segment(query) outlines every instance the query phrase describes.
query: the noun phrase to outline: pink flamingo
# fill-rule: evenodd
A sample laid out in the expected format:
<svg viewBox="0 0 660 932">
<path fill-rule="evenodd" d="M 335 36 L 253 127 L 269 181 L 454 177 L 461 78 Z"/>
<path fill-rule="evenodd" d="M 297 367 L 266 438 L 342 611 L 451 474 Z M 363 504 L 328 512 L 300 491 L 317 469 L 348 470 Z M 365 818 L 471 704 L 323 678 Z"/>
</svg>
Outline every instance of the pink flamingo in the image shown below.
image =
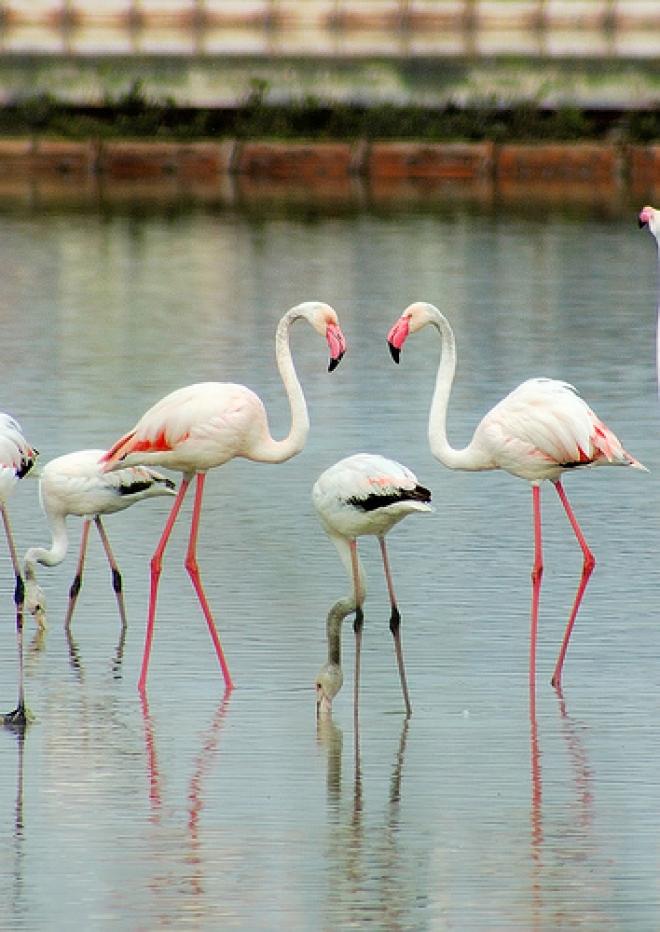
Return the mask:
<svg viewBox="0 0 660 932">
<path fill-rule="evenodd" d="M 313 487 L 312 499 L 322 525 L 336 549 L 352 584 L 351 595 L 337 602 L 330 610 L 327 620 L 328 659 L 316 676 L 317 713 L 322 719 L 329 715 L 333 700 L 344 682 L 341 664 L 341 627 L 345 617 L 354 611 L 355 653 L 354 714 L 357 719 L 363 611 L 362 607 L 366 594 L 366 576 L 357 549 L 357 536 L 372 535 L 378 537 L 391 606 L 390 629 L 393 637 L 407 718 L 412 713 L 405 673 L 400 634 L 401 618 L 394 591 L 385 538 L 387 533 L 406 516 L 415 512 L 432 512 L 430 491 L 419 484 L 416 476 L 402 464 L 382 456 L 362 453 L 341 460 L 323 472 Z"/>
<path fill-rule="evenodd" d="M 600 420 L 568 383 L 546 378 L 534 378 L 523 383 L 488 412 L 478 425 L 468 446 L 458 450 L 451 447 L 446 434 L 447 409 L 456 367 L 456 346 L 453 331 L 446 317 L 434 306 L 423 301 L 410 305 L 389 332 L 388 342 L 393 359 L 398 363 L 401 348 L 409 335 L 430 324 L 438 329 L 442 342 L 442 352 L 428 426 L 431 453 L 448 468 L 474 471 L 503 469 L 530 482 L 532 486 L 535 542 L 535 559 L 532 572 L 533 590 L 531 627 L 530 686 L 534 686 L 538 608 L 543 567 L 540 502 L 540 485 L 546 479 L 554 484 L 583 554 L 582 576 L 570 615 L 552 680 L 554 687 L 560 688 L 563 663 L 573 627 L 585 589 L 595 565 L 595 560 L 569 503 L 560 478 L 565 471 L 588 466 L 605 465 L 631 466 L 645 470 L 644 466 L 628 454 L 612 431 Z"/>
<path fill-rule="evenodd" d="M 654 237 L 656 241 L 656 246 L 660 247 L 660 212 L 653 207 L 646 205 L 639 214 L 638 223 L 640 228 L 647 227 Z M 656 334 L 656 376 L 660 390 L 660 304 L 658 310 L 659 317 Z"/>
<path fill-rule="evenodd" d="M 15 576 L 14 600 L 16 608 L 16 623 L 18 658 L 18 676 L 19 684 L 17 709 L 3 716 L 3 724 L 20 732 L 24 732 L 29 716 L 25 704 L 23 658 L 23 618 L 25 590 L 6 505 L 7 501 L 18 481 L 26 476 L 34 466 L 38 453 L 28 443 L 18 422 L 7 413 L 0 413 L 0 509 Z"/>
<path fill-rule="evenodd" d="M 107 470 L 138 464 L 160 466 L 182 472 L 182 480 L 168 520 L 151 561 L 151 586 L 146 639 L 138 688 L 142 693 L 145 688 L 155 618 L 158 584 L 162 569 L 163 554 L 189 485 L 196 475 L 196 492 L 185 566 L 191 578 L 211 634 L 227 688 L 234 688 L 214 621 L 202 584 L 196 557 L 197 541 L 206 471 L 237 457 L 268 463 L 282 463 L 303 450 L 309 431 L 309 417 L 303 392 L 297 376 L 290 350 L 289 335 L 292 324 L 299 319 L 307 320 L 318 333 L 326 338 L 330 352 L 329 371 L 335 370 L 347 347 L 335 312 L 327 303 L 305 302 L 290 309 L 281 319 L 277 327 L 275 340 L 277 365 L 290 403 L 291 425 L 287 438 L 277 441 L 270 435 L 266 411 L 260 398 L 248 388 L 240 384 L 212 382 L 193 384 L 170 393 L 148 410 L 131 431 L 114 444 L 102 460 Z"/>
</svg>

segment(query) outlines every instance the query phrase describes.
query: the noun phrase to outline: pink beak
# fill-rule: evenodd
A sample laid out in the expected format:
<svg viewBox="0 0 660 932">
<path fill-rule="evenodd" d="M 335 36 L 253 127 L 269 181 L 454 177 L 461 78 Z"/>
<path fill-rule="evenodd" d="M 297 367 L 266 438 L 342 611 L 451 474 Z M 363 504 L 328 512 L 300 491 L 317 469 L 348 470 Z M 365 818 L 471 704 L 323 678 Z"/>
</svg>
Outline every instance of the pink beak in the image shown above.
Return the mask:
<svg viewBox="0 0 660 932">
<path fill-rule="evenodd" d="M 330 362 L 328 367 L 328 371 L 333 371 L 339 364 L 346 350 L 346 342 L 343 334 L 340 328 L 337 324 L 329 323 L 326 328 L 326 337 L 330 353 Z"/>
<path fill-rule="evenodd" d="M 391 329 L 388 335 L 387 340 L 391 355 L 395 363 L 399 364 L 400 352 L 402 347 L 409 333 L 410 322 L 408 317 L 401 317 L 394 325 Z"/>
</svg>

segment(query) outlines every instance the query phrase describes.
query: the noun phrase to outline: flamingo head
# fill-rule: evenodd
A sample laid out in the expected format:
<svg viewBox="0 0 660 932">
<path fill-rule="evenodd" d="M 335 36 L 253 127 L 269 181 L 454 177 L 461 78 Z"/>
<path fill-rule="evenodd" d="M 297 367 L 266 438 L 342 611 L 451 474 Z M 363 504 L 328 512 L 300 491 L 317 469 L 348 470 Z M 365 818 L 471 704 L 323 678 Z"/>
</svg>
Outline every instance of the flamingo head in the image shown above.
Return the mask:
<svg viewBox="0 0 660 932">
<path fill-rule="evenodd" d="M 414 333 L 432 321 L 435 317 L 440 316 L 440 312 L 432 305 L 425 302 L 417 302 L 410 305 L 392 327 L 388 334 L 387 340 L 391 356 L 395 363 L 399 363 L 401 350 L 405 341 L 410 334 Z"/>
<path fill-rule="evenodd" d="M 339 664 L 328 661 L 323 666 L 317 675 L 316 684 L 317 708 L 317 717 L 320 719 L 326 719 L 331 716 L 332 704 L 334 698 L 340 690 L 343 684 L 343 672 Z"/>
<path fill-rule="evenodd" d="M 650 206 L 645 206 L 641 211 L 638 218 L 638 222 L 639 228 L 648 227 L 651 232 L 657 239 L 660 234 L 660 211 Z"/>
<path fill-rule="evenodd" d="M 330 305 L 322 302 L 307 302 L 297 307 L 298 316 L 304 316 L 319 334 L 325 337 L 330 351 L 330 359 L 327 371 L 332 371 L 338 366 L 346 351 L 346 341 L 340 326 L 336 312 Z"/>
<path fill-rule="evenodd" d="M 47 629 L 46 606 L 46 599 L 44 591 L 37 580 L 33 569 L 27 569 L 25 575 L 25 591 L 24 604 L 31 613 L 40 628 Z"/>
</svg>

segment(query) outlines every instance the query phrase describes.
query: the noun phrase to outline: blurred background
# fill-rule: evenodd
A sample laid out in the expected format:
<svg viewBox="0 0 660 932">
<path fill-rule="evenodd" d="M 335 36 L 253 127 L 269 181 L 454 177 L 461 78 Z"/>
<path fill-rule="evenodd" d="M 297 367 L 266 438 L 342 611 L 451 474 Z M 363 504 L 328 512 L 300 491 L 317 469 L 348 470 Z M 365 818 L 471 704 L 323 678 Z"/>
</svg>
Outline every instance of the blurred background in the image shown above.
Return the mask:
<svg viewBox="0 0 660 932">
<path fill-rule="evenodd" d="M 660 52 L 660 5 L 654 0 L 4 0 L 0 5 L 0 101 L 11 102 L 43 92 L 75 104 L 101 104 L 112 94 L 121 94 L 138 79 L 149 97 L 171 97 L 181 106 L 204 107 L 236 106 L 259 83 L 265 83 L 273 100 L 296 99 L 308 95 L 344 102 L 443 105 L 450 101 L 465 106 L 494 98 L 506 104 L 533 101 L 542 106 L 619 107 L 655 106 L 660 94 L 657 63 Z"/>
</svg>

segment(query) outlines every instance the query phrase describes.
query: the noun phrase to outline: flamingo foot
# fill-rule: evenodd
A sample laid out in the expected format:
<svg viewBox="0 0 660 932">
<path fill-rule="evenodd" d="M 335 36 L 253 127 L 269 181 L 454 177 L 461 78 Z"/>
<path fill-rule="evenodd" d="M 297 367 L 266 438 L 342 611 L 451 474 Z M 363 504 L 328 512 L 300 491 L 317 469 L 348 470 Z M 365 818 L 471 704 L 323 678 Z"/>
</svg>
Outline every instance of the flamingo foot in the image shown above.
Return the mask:
<svg viewBox="0 0 660 932">
<path fill-rule="evenodd" d="M 33 719 L 32 715 L 22 702 L 16 709 L 9 713 L 2 716 L 2 720 L 3 726 L 19 734 L 24 734 L 28 725 Z"/>
</svg>

